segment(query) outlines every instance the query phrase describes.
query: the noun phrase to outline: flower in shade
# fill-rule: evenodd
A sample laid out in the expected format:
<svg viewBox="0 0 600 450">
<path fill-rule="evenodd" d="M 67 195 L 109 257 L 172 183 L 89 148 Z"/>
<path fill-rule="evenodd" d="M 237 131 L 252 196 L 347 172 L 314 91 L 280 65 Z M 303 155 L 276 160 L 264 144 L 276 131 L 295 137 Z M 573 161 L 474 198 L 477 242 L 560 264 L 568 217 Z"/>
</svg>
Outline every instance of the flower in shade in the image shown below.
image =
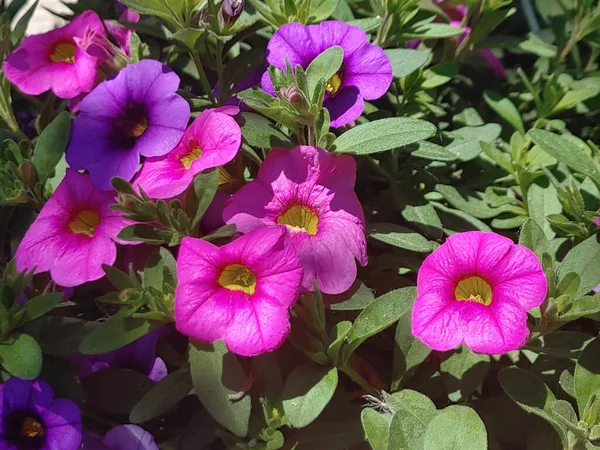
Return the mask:
<svg viewBox="0 0 600 450">
<path fill-rule="evenodd" d="M 283 229 L 296 250 L 304 268 L 303 288 L 312 291 L 314 278 L 322 291 L 329 294 L 338 294 L 350 288 L 356 277 L 357 272 L 355 258 L 363 265 L 367 264 L 364 214 L 354 190 L 356 167 L 354 159 L 348 155 L 336 156 L 318 147 L 299 146 L 291 150 L 273 149 L 260 167 L 256 179 L 236 192 L 224 209 L 223 218 L 228 223 L 234 223 L 240 232 L 248 232 L 262 226 L 278 226 Z"/>
<path fill-rule="evenodd" d="M 327 21 L 319 24 L 306 26 L 299 23 L 288 23 L 279 28 L 268 43 L 267 50 L 267 59 L 270 64 L 280 69 L 285 69 L 287 59 L 294 68 L 299 64 L 304 70 L 322 52 L 334 46 L 340 46 L 344 53 L 342 67 L 326 82 L 324 106 L 328 109 L 331 119 L 331 126 L 339 127 L 355 120 L 362 114 L 364 107 L 364 100 L 374 100 L 384 95 L 392 82 L 392 70 L 389 60 L 381 48 L 368 42 L 367 35 L 360 28 L 337 21 Z M 275 95 L 268 71 L 262 77 L 262 86 L 265 91 Z"/>
<path fill-rule="evenodd" d="M 106 190 L 111 189 L 110 178 L 118 176 L 130 181 L 136 172 L 140 163 L 140 156 L 155 157 L 167 154 L 175 147 L 184 134 L 190 115 L 189 103 L 176 93 L 179 85 L 179 77 L 170 69 L 158 61 L 144 60 L 121 70 L 115 78 L 104 81 L 93 90 L 80 104 L 80 114 L 73 122 L 70 139 L 66 152 L 67 162 L 75 169 L 87 169 L 97 187 Z"/>
<path fill-rule="evenodd" d="M 5 384 L 0 386 L 0 449 L 7 450 L 78 450 L 82 440 L 81 427 L 81 417 L 79 409 L 73 401 L 66 399 L 55 399 L 53 390 L 46 382 L 39 380 L 27 381 L 12 376 Z"/>
<path fill-rule="evenodd" d="M 179 144 L 167 155 L 163 157 L 148 158 L 144 163 L 138 175 L 134 181 L 134 185 L 139 186 L 152 198 L 172 198 L 184 192 L 192 182 L 195 176 L 201 172 L 230 162 L 236 155 L 241 143 L 241 131 L 239 126 L 230 115 L 214 110 L 205 110 L 195 120 L 185 133 Z M 234 109 L 239 112 L 239 108 Z"/>
<path fill-rule="evenodd" d="M 72 98 L 84 92 L 89 92 L 94 88 L 97 78 L 100 59 L 90 55 L 78 46 L 77 39 L 83 37 L 85 33 L 93 32 L 105 36 L 105 31 L 102 21 L 94 11 L 86 11 L 64 27 L 53 30 L 43 34 L 30 36 L 24 39 L 21 45 L 4 60 L 3 70 L 8 80 L 14 84 L 23 92 L 30 95 L 38 95 L 51 89 L 59 98 Z"/>
<path fill-rule="evenodd" d="M 94 185 L 89 175 L 80 173 L 68 168 L 66 174 L 51 198 L 46 202 L 37 218 L 27 231 L 15 254 L 17 269 L 21 271 L 35 269 L 35 273 L 50 271 L 51 278 L 59 285 L 68 287 L 99 279 L 105 275 L 101 264 L 112 265 L 116 258 L 116 236 L 129 223 L 117 213 L 108 208 L 113 203 L 116 193 L 98 190 Z"/>
<path fill-rule="evenodd" d="M 160 336 L 160 330 L 156 330 L 114 351 L 108 353 L 97 355 L 80 355 L 72 358 L 73 362 L 77 364 L 79 368 L 78 375 L 80 379 L 105 369 L 114 368 L 129 369 L 148 376 L 150 380 L 157 382 L 164 378 L 167 374 L 167 369 L 165 363 L 161 358 L 156 356 L 156 349 L 158 340 Z"/>
<path fill-rule="evenodd" d="M 140 21 L 140 14 L 136 12 L 129 9 L 119 1 L 115 1 L 115 8 L 120 22 L 125 22 L 136 23 Z"/>
<path fill-rule="evenodd" d="M 509 239 L 497 234 L 474 231 L 455 234 L 449 237 L 446 242 L 426 258 L 418 273 L 417 284 L 417 296 L 412 313 L 412 333 L 435 350 L 444 351 L 454 348 L 464 343 L 475 352 L 489 354 L 500 354 L 515 350 L 524 345 L 529 335 L 527 324 L 527 311 L 539 306 L 545 299 L 547 292 L 547 282 L 540 262 L 532 251 L 521 245 L 516 245 Z"/>
<path fill-rule="evenodd" d="M 147 431 L 139 426 L 131 424 L 117 426 L 108 431 L 103 438 L 93 433 L 84 431 L 82 450 L 159 450 L 153 436 Z"/>
<path fill-rule="evenodd" d="M 187 237 L 183 239 L 179 252 L 177 267 L 179 283 L 175 295 L 175 320 L 177 329 L 182 333 L 199 341 L 213 342 L 221 338 L 232 352 L 245 356 L 251 356 L 276 349 L 281 345 L 290 331 L 289 310 L 295 302 L 299 293 L 302 276 L 301 264 L 293 248 L 284 237 L 283 231 L 275 227 L 268 227 L 249 233 L 220 248 L 206 241 Z"/>
</svg>

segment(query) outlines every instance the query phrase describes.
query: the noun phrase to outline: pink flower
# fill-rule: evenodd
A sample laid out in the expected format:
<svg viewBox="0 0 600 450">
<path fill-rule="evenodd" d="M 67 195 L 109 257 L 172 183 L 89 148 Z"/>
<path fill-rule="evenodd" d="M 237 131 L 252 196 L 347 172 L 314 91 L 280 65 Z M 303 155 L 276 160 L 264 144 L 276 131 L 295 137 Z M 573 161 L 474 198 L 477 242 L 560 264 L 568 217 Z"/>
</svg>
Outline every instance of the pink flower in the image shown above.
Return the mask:
<svg viewBox="0 0 600 450">
<path fill-rule="evenodd" d="M 16 252 L 16 263 L 19 271 L 35 269 L 35 273 L 50 271 L 51 278 L 59 285 L 71 287 L 102 278 L 104 274 L 102 264 L 112 265 L 116 258 L 116 248 L 115 241 L 117 234 L 129 223 L 116 212 L 108 208 L 114 202 L 115 193 L 100 190 L 95 187 L 89 175 L 79 173 L 71 169 L 67 169 L 66 175 L 25 235 Z"/>
<path fill-rule="evenodd" d="M 43 34 L 30 36 L 24 39 L 21 45 L 7 57 L 3 64 L 3 69 L 8 80 L 14 84 L 23 92 L 30 95 L 38 95 L 49 90 L 53 91 L 58 97 L 69 99 L 74 97 L 83 92 L 89 92 L 95 87 L 100 59 L 90 55 L 78 46 L 76 40 L 83 37 L 85 33 L 93 32 L 105 36 L 105 31 L 102 21 L 94 11 L 86 11 L 64 27 Z"/>
<path fill-rule="evenodd" d="M 241 144 L 241 131 L 239 126 L 229 114 L 215 110 L 204 110 L 186 131 L 178 145 L 166 156 L 148 158 L 144 163 L 137 177 L 134 181 L 134 185 L 139 186 L 152 198 L 170 198 L 181 194 L 192 182 L 194 177 L 201 172 L 227 163 L 234 158 Z M 238 108 L 233 109 L 239 113 Z"/>
<path fill-rule="evenodd" d="M 200 341 L 211 342 L 222 339 L 232 352 L 245 356 L 251 356 L 276 349 L 281 345 L 290 331 L 289 310 L 295 302 L 299 293 L 302 276 L 301 264 L 292 247 L 285 239 L 282 229 L 271 227 L 251 232 L 220 248 L 206 241 L 187 237 L 182 240 L 177 263 L 179 284 L 175 294 L 175 318 L 177 329 L 182 333 Z"/>
<path fill-rule="evenodd" d="M 323 292 L 330 294 L 342 293 L 351 287 L 357 275 L 355 257 L 362 266 L 367 264 L 364 214 L 354 190 L 356 167 L 354 159 L 347 155 L 336 156 L 319 147 L 299 146 L 291 150 L 273 149 L 260 167 L 257 178 L 236 192 L 224 209 L 223 217 L 226 222 L 236 224 L 238 231 L 247 232 L 263 226 L 278 226 L 285 230 L 288 238 L 294 246 L 303 265 L 304 271 L 303 288 L 312 291 L 314 277 Z"/>
<path fill-rule="evenodd" d="M 475 352 L 489 354 L 500 354 L 515 350 L 524 345 L 529 335 L 527 324 L 527 311 L 539 306 L 545 299 L 547 292 L 547 282 L 540 262 L 532 251 L 523 246 L 514 244 L 511 240 L 497 234 L 474 231 L 455 234 L 449 237 L 446 242 L 426 258 L 418 273 L 417 286 L 417 296 L 412 313 L 412 333 L 435 350 L 444 351 L 457 347 L 463 342 Z"/>
<path fill-rule="evenodd" d="M 600 217 L 595 217 L 594 219 L 593 217 L 593 221 L 599 228 L 600 226 Z"/>
</svg>

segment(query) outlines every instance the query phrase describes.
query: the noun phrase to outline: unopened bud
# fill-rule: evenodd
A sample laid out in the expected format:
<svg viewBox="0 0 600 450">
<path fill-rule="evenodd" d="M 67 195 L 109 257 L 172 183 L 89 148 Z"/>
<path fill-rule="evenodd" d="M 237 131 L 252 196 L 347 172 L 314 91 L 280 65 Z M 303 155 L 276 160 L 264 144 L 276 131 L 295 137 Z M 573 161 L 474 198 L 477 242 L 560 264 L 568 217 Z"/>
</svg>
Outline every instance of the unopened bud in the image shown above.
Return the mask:
<svg viewBox="0 0 600 450">
<path fill-rule="evenodd" d="M 244 8 L 244 0 L 224 0 L 221 6 L 219 14 L 223 27 L 228 27 L 235 23 L 242 13 Z"/>
<path fill-rule="evenodd" d="M 303 95 L 297 86 L 292 86 L 285 88 L 281 88 L 279 92 L 282 97 L 289 102 L 293 104 L 296 103 L 301 103 L 303 99 Z"/>
</svg>

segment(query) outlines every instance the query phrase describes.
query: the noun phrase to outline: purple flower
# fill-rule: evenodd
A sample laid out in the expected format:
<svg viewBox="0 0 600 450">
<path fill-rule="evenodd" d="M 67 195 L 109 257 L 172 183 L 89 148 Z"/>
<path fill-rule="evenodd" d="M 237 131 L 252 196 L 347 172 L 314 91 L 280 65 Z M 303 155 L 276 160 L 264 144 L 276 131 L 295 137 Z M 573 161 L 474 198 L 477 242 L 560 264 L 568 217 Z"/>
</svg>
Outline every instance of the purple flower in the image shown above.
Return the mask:
<svg viewBox="0 0 600 450">
<path fill-rule="evenodd" d="M 280 69 L 285 69 L 287 59 L 294 68 L 298 65 L 305 69 L 322 52 L 334 46 L 341 46 L 344 52 L 343 62 L 339 71 L 327 81 L 324 105 L 330 113 L 332 127 L 339 127 L 355 120 L 362 114 L 364 107 L 364 100 L 374 100 L 384 95 L 392 81 L 392 70 L 389 60 L 381 48 L 368 42 L 366 33 L 358 27 L 335 21 L 327 21 L 320 24 L 306 26 L 299 23 L 289 23 L 282 26 L 268 43 L 267 52 L 267 59 L 270 64 Z M 262 76 L 262 86 L 265 91 L 275 95 L 268 71 Z"/>
<path fill-rule="evenodd" d="M 97 355 L 83 355 L 77 356 L 71 359 L 79 366 L 79 377 L 84 378 L 96 372 L 110 368 L 115 368 L 130 369 L 148 376 L 153 381 L 157 382 L 164 378 L 167 374 L 167 369 L 165 363 L 160 357 L 156 357 L 156 348 L 158 339 L 161 333 L 160 330 L 156 330 L 117 350 L 105 354 Z"/>
<path fill-rule="evenodd" d="M 125 425 L 119 425 L 109 430 L 103 438 L 92 433 L 88 432 L 84 432 L 83 445 L 81 450 L 158 450 L 158 447 L 152 435 L 144 429 L 136 425 L 129 424 Z"/>
<path fill-rule="evenodd" d="M 13 377 L 0 387 L 0 450 L 75 450 L 79 448 L 82 439 L 80 411 L 75 403 L 67 399 L 55 399 L 53 390 L 46 382 L 39 380 L 28 381 Z"/>
<path fill-rule="evenodd" d="M 70 140 L 66 152 L 67 163 L 76 170 L 87 169 L 97 187 L 104 190 L 111 190 L 110 178 L 117 176 L 131 180 L 136 172 L 140 163 L 140 156 L 161 156 L 170 152 L 177 144 L 185 132 L 190 115 L 190 107 L 184 99 L 176 94 L 180 79 L 173 71 L 158 61 L 144 60 L 126 67 L 114 78 L 105 81 L 95 88 L 80 104 L 80 115 L 74 120 Z"/>
</svg>

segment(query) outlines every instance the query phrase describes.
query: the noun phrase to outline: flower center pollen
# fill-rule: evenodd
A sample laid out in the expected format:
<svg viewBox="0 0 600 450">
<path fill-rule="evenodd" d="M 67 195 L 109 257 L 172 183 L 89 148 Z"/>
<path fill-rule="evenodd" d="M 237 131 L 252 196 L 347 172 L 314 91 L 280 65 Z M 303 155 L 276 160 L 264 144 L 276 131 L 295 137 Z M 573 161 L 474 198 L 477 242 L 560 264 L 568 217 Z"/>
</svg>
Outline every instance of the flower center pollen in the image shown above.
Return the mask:
<svg viewBox="0 0 600 450">
<path fill-rule="evenodd" d="M 454 293 L 457 301 L 475 301 L 489 307 L 492 301 L 492 289 L 488 282 L 477 276 L 473 276 L 464 279 L 459 282 L 456 287 Z"/>
<path fill-rule="evenodd" d="M 223 287 L 233 291 L 241 291 L 250 295 L 254 294 L 256 287 L 256 277 L 246 266 L 239 264 L 232 264 L 225 267 L 222 272 L 217 282 Z"/>
<path fill-rule="evenodd" d="M 60 43 L 55 47 L 54 52 L 50 55 L 50 59 L 54 62 L 65 62 L 73 64 L 75 61 L 75 54 L 76 48 L 74 44 L 68 43 Z"/>
<path fill-rule="evenodd" d="M 183 155 L 180 159 L 181 162 L 185 168 L 185 169 L 189 169 L 194 161 L 198 159 L 203 154 L 202 150 L 199 145 L 195 145 L 188 153 Z"/>
<path fill-rule="evenodd" d="M 311 235 L 317 235 L 319 219 L 314 210 L 304 205 L 293 205 L 287 208 L 282 214 L 277 217 L 277 223 L 286 225 L 293 231 L 303 231 Z"/>
<path fill-rule="evenodd" d="M 128 131 L 128 134 L 133 137 L 136 138 L 140 137 L 148 128 L 149 125 L 146 117 L 141 117 L 138 121 L 132 124 Z"/>
<path fill-rule="evenodd" d="M 326 92 L 330 94 L 331 95 L 333 95 L 337 93 L 341 85 L 342 81 L 340 74 L 337 72 L 326 82 L 325 87 Z"/>
<path fill-rule="evenodd" d="M 69 223 L 69 227 L 74 233 L 79 234 L 84 234 L 90 237 L 93 237 L 95 228 L 99 223 L 99 219 L 98 215 L 94 212 L 90 210 L 86 210 L 77 214 L 77 216 Z"/>
<path fill-rule="evenodd" d="M 36 419 L 31 417 L 26 417 L 22 422 L 21 427 L 21 431 L 20 433 L 22 437 L 29 438 L 39 438 L 43 437 L 45 433 L 43 425 Z"/>
</svg>

